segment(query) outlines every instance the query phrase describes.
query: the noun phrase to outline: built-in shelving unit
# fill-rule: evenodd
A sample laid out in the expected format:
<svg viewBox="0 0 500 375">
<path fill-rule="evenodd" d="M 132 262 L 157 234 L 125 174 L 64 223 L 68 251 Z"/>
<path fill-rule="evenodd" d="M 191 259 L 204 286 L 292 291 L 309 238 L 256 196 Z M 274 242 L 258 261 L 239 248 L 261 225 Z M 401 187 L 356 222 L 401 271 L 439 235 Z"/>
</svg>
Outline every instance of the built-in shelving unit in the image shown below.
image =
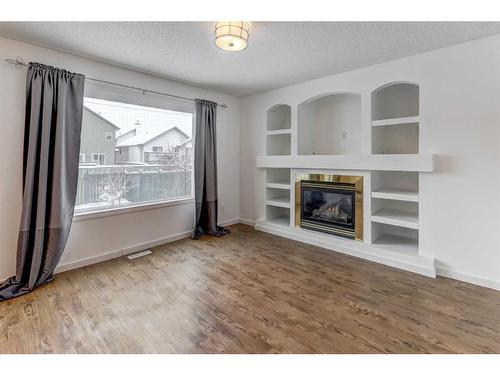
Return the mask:
<svg viewBox="0 0 500 375">
<path fill-rule="evenodd" d="M 371 194 L 372 202 L 372 213 L 371 217 L 372 227 L 372 245 L 392 251 L 398 251 L 406 253 L 418 254 L 419 218 L 419 172 L 408 168 L 400 171 L 372 171 L 372 190 Z M 372 153 L 397 155 L 406 154 L 419 155 L 419 128 L 420 124 L 419 109 L 419 86 L 413 83 L 392 83 L 375 90 L 372 94 Z"/>
<path fill-rule="evenodd" d="M 267 111 L 266 138 L 266 155 L 291 155 L 291 106 L 284 104 L 279 104 L 274 106 Z"/>
<path fill-rule="evenodd" d="M 419 245 L 420 224 L 419 219 L 419 208 L 421 197 L 419 187 L 420 173 L 434 172 L 434 154 L 420 154 L 419 131 L 421 125 L 419 89 L 418 84 L 406 82 L 394 82 L 382 86 L 371 93 L 371 110 L 366 111 L 367 117 L 362 117 L 361 94 L 341 92 L 319 95 L 305 101 L 293 108 L 285 104 L 274 105 L 267 112 L 266 137 L 266 154 L 257 157 L 257 167 L 266 169 L 265 186 L 265 215 L 256 224 L 257 229 L 280 235 L 297 240 L 431 276 L 435 275 L 434 260 L 420 252 Z M 357 171 L 365 177 L 364 191 L 370 199 L 364 205 L 364 241 L 356 241 L 295 226 L 295 175 L 303 173 L 320 173 L 320 169 L 340 174 L 344 171 Z M 296 124 L 292 122 L 292 110 L 297 110 Z M 369 120 L 362 124 L 362 118 Z"/>
<path fill-rule="evenodd" d="M 372 153 L 377 154 L 418 154 L 419 150 L 419 86 L 412 83 L 394 83 L 383 86 L 372 93 Z"/>
<path fill-rule="evenodd" d="M 290 169 L 282 168 L 266 169 L 266 221 L 277 223 L 282 223 L 288 219 L 287 226 L 290 222 L 291 192 Z"/>
</svg>

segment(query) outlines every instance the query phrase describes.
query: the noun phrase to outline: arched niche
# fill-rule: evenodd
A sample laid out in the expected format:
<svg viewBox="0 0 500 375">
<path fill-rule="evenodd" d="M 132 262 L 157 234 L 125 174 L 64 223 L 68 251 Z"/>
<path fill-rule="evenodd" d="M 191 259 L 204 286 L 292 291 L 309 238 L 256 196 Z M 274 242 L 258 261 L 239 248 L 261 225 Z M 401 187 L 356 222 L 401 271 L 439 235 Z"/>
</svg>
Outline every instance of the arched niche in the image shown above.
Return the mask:
<svg viewBox="0 0 500 375">
<path fill-rule="evenodd" d="M 417 84 L 409 82 L 393 82 L 378 88 L 372 92 L 371 99 L 372 120 L 374 121 L 397 118 L 419 116 L 419 87 Z"/>
<path fill-rule="evenodd" d="M 297 147 L 299 155 L 314 155 L 357 154 L 361 153 L 361 94 L 340 92 L 341 93 L 331 93 L 322 95 L 309 99 L 298 106 L 298 143 Z"/>
<path fill-rule="evenodd" d="M 291 129 L 291 107 L 286 104 L 278 104 L 270 108 L 267 112 L 267 130 L 269 131 Z"/>
<path fill-rule="evenodd" d="M 418 154 L 419 150 L 419 85 L 412 82 L 392 82 L 378 88 L 372 92 L 371 97 L 372 129 L 372 154 Z"/>
</svg>

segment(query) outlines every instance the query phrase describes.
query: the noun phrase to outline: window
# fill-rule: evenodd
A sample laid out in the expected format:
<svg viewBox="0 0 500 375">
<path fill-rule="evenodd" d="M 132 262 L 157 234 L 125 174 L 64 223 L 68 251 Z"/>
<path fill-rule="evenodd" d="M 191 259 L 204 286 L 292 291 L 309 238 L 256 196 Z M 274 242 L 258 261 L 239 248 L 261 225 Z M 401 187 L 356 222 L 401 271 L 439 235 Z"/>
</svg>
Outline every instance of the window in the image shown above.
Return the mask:
<svg viewBox="0 0 500 375">
<path fill-rule="evenodd" d="M 93 117 L 83 121 L 81 144 L 87 154 L 91 155 L 90 163 L 80 164 L 79 171 L 76 204 L 76 213 L 103 211 L 119 207 L 135 206 L 184 198 L 191 198 L 193 176 L 191 144 L 185 140 L 191 140 L 194 115 L 186 107 L 171 109 L 164 103 L 148 106 L 143 105 L 144 99 L 124 102 L 97 98 L 85 97 L 84 105 L 95 113 L 99 113 L 99 118 Z M 131 104 L 131 102 L 141 103 L 141 105 Z M 85 160 L 85 156 L 80 156 L 80 160 Z"/>
<path fill-rule="evenodd" d="M 99 165 L 105 165 L 106 155 L 103 153 L 93 153 L 92 156 L 93 161 Z"/>
<path fill-rule="evenodd" d="M 85 161 L 85 154 L 79 154 L 79 161 L 80 163 L 84 163 Z"/>
</svg>

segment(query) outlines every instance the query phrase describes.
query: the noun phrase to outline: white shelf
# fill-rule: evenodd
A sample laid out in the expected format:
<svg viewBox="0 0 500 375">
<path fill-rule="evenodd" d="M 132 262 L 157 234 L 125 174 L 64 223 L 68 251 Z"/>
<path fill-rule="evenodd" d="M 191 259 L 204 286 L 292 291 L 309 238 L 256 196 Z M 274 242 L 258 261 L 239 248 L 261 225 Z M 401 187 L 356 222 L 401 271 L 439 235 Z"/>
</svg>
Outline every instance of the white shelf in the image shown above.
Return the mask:
<svg viewBox="0 0 500 375">
<path fill-rule="evenodd" d="M 373 246 L 397 253 L 402 254 L 418 256 L 418 240 L 416 239 L 383 233 L 377 240 L 373 242 Z"/>
<path fill-rule="evenodd" d="M 382 126 L 399 125 L 403 125 L 418 124 L 420 120 L 419 121 L 419 116 L 411 116 L 409 117 L 404 117 L 387 119 L 379 120 L 372 121 L 372 126 L 376 127 L 377 126 Z"/>
<path fill-rule="evenodd" d="M 290 183 L 285 181 L 286 182 L 268 182 L 266 185 L 267 188 L 281 189 L 290 190 L 291 188 Z"/>
<path fill-rule="evenodd" d="M 415 191 L 404 189 L 398 189 L 384 188 L 372 192 L 372 198 L 386 199 L 393 200 L 405 201 L 414 202 L 419 202 L 419 196 L 417 191 Z"/>
<path fill-rule="evenodd" d="M 359 155 L 298 155 L 276 156 L 257 156 L 257 167 L 262 168 L 278 168 L 317 169 L 362 170 L 400 171 L 419 172 L 432 172 L 434 169 L 434 154 L 406 154 L 398 155 L 382 154 L 378 155 L 372 154 L 361 154 Z"/>
<path fill-rule="evenodd" d="M 418 229 L 418 214 L 413 212 L 399 210 L 387 208 L 384 208 L 371 215 L 371 221 L 386 224 L 402 227 L 414 229 Z"/>
<path fill-rule="evenodd" d="M 279 216 L 281 217 L 276 217 L 271 219 L 267 219 L 267 223 L 284 227 L 289 227 L 290 225 L 290 220 L 289 216 Z"/>
<path fill-rule="evenodd" d="M 266 133 L 268 136 L 277 135 L 291 134 L 291 129 L 281 129 L 279 130 L 271 130 Z"/>
<path fill-rule="evenodd" d="M 266 205 L 271 206 L 287 208 L 289 208 L 291 207 L 289 198 L 287 197 L 274 197 L 276 198 L 269 199 L 266 201 Z"/>
</svg>

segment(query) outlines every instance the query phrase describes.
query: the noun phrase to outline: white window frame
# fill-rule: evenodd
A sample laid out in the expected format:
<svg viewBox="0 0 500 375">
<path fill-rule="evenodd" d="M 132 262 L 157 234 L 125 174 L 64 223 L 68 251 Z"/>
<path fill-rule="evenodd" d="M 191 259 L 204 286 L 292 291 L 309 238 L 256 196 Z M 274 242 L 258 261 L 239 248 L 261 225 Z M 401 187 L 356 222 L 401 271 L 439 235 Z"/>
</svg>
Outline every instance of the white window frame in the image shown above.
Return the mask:
<svg viewBox="0 0 500 375">
<path fill-rule="evenodd" d="M 105 135 L 105 141 L 112 141 L 113 139 L 113 133 L 111 132 L 105 132 L 104 137 Z M 108 138 L 109 135 L 109 140 Z"/>
<path fill-rule="evenodd" d="M 103 85 L 97 83 L 87 82 L 85 89 L 85 97 L 89 97 L 132 104 L 183 112 L 192 114 L 192 142 L 195 143 L 195 122 L 196 120 L 194 103 L 180 100 L 170 100 L 168 97 L 151 94 L 144 96 L 143 93 L 138 91 L 131 94 L 129 90 Z M 79 221 L 90 220 L 102 217 L 120 215 L 135 212 L 156 209 L 165 207 L 190 204 L 188 205 L 194 205 L 194 148 L 193 151 L 193 167 L 191 173 L 191 194 L 187 196 L 157 201 L 151 201 L 134 204 L 102 209 L 84 210 L 75 209 L 73 221 Z"/>
<path fill-rule="evenodd" d="M 102 165 L 106 165 L 106 154 L 104 153 L 92 153 L 92 162 L 96 162 L 95 157 L 96 156 L 98 156 L 97 163 L 97 165 Z M 103 163 L 101 164 L 99 162 L 99 156 L 103 156 Z"/>
</svg>

